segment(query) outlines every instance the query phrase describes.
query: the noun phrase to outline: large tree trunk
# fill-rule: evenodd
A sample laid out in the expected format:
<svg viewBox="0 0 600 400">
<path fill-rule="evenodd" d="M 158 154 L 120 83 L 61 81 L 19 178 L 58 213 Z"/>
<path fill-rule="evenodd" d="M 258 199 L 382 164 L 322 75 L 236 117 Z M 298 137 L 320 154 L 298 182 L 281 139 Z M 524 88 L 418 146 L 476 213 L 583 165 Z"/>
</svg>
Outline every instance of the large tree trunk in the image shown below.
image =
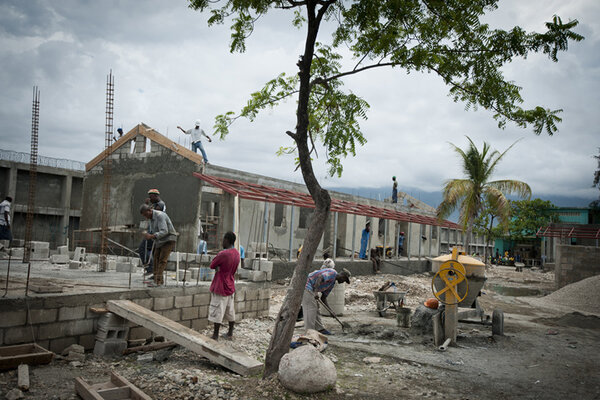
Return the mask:
<svg viewBox="0 0 600 400">
<path fill-rule="evenodd" d="M 298 63 L 300 82 L 297 115 L 296 133 L 287 132 L 295 141 L 297 146 L 301 169 L 305 183 L 315 203 L 315 208 L 307 234 L 302 247 L 302 252 L 294 271 L 290 285 L 277 318 L 266 355 L 264 377 L 277 372 L 281 358 L 288 352 L 308 273 L 313 259 L 326 226 L 331 200 L 327 191 L 322 189 L 313 171 L 308 143 L 308 130 L 309 118 L 308 109 L 310 90 L 310 70 L 314 53 L 314 48 L 321 20 L 328 5 L 323 5 L 315 15 L 316 2 L 309 0 L 306 5 L 307 11 L 308 29 L 304 53 Z"/>
</svg>

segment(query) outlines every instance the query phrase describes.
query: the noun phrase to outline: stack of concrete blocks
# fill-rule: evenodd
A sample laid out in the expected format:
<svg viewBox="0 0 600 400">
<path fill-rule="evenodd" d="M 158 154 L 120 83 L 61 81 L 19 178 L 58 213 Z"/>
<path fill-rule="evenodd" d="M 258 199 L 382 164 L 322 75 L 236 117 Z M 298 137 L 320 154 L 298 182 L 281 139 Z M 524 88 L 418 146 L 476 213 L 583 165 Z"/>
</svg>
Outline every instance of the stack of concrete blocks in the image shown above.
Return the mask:
<svg viewBox="0 0 600 400">
<path fill-rule="evenodd" d="M 30 261 L 44 261 L 49 259 L 49 242 L 33 241 L 32 240 L 30 250 Z"/>
<path fill-rule="evenodd" d="M 122 355 L 122 351 L 127 348 L 127 341 L 129 333 L 129 322 L 122 318 L 112 313 L 109 312 L 102 315 L 98 320 L 97 327 L 96 340 L 94 348 L 94 354 L 99 356 Z"/>
<path fill-rule="evenodd" d="M 248 255 L 245 264 L 251 267 L 251 270 L 241 269 L 239 274 L 243 278 L 248 279 L 254 282 L 271 281 L 272 279 L 273 262 L 267 260 L 267 255 L 268 256 L 266 243 L 262 243 L 252 242 L 250 246 L 249 250 L 246 254 Z"/>
<path fill-rule="evenodd" d="M 57 254 L 51 255 L 50 258 L 51 263 L 56 264 L 68 264 L 70 260 L 69 256 L 68 247 L 66 246 L 58 246 L 57 249 Z"/>
<path fill-rule="evenodd" d="M 83 260 L 85 260 L 86 251 L 84 247 L 76 247 L 74 253 L 72 260 L 69 263 L 69 269 L 80 269 L 86 267 L 87 267 L 87 263 Z"/>
</svg>

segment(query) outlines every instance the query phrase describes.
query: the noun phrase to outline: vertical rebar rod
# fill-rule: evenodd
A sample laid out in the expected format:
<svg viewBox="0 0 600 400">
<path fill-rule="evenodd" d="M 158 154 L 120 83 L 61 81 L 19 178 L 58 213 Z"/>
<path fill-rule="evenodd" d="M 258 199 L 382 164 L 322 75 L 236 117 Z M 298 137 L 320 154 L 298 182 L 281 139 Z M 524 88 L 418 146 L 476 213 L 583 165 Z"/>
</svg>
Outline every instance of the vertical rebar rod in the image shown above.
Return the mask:
<svg viewBox="0 0 600 400">
<path fill-rule="evenodd" d="M 114 98 L 114 78 L 111 71 L 107 77 L 106 92 L 105 125 L 105 154 L 103 170 L 102 212 L 101 213 L 101 233 L 100 254 L 98 266 L 100 272 L 105 272 L 108 268 L 107 257 L 108 243 L 107 239 L 108 233 L 110 210 L 109 208 L 110 194 L 111 172 L 111 147 L 113 135 L 113 120 Z"/>
<path fill-rule="evenodd" d="M 25 232 L 25 239 L 23 259 L 23 263 L 29 263 L 31 256 L 31 243 L 33 230 L 34 214 L 35 200 L 37 177 L 38 149 L 39 112 L 40 93 L 38 87 L 34 85 L 33 89 L 31 143 L 29 175 L 29 188 L 27 208 Z"/>
</svg>

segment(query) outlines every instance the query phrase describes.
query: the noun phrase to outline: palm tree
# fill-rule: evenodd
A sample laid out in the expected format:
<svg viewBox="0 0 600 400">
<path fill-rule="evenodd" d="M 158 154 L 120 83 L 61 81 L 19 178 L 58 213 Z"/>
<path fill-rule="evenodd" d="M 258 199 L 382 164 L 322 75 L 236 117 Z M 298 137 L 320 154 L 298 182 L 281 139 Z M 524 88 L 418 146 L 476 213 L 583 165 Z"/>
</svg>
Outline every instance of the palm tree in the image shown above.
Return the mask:
<svg viewBox="0 0 600 400">
<path fill-rule="evenodd" d="M 474 221 L 483 208 L 484 201 L 488 203 L 497 217 L 500 224 L 507 226 L 510 216 L 510 205 L 506 195 L 513 194 L 529 199 L 531 195 L 531 190 L 528 184 L 515 180 L 501 180 L 489 181 L 498 163 L 502 158 L 518 141 L 515 142 L 502 153 L 491 149 L 490 145 L 484 141 L 482 150 L 480 152 L 468 135 L 469 145 L 468 149 L 464 151 L 455 145 L 450 143 L 453 148 L 462 158 L 463 168 L 466 179 L 451 179 L 446 182 L 443 191 L 443 200 L 437 209 L 437 217 L 443 220 L 459 207 L 460 213 L 459 222 L 466 232 L 465 249 L 468 252 Z"/>
</svg>

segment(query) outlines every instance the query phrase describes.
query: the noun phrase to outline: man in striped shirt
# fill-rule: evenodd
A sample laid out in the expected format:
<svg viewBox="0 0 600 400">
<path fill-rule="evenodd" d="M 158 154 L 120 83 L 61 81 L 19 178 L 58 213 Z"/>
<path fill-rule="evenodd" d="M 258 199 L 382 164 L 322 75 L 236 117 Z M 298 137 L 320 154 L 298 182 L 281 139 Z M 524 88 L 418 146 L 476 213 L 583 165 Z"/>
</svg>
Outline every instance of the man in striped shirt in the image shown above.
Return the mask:
<svg viewBox="0 0 600 400">
<path fill-rule="evenodd" d="M 320 299 L 327 305 L 327 297 L 333 288 L 336 282 L 340 283 L 344 282 L 350 284 L 350 272 L 346 269 L 338 273 L 335 269 L 329 268 L 325 268 L 311 272 L 308 277 L 302 301 L 302 307 L 304 315 L 305 330 L 314 329 L 324 334 L 331 334 L 324 327 L 321 322 L 318 303 L 319 293 L 321 293 Z"/>
</svg>

